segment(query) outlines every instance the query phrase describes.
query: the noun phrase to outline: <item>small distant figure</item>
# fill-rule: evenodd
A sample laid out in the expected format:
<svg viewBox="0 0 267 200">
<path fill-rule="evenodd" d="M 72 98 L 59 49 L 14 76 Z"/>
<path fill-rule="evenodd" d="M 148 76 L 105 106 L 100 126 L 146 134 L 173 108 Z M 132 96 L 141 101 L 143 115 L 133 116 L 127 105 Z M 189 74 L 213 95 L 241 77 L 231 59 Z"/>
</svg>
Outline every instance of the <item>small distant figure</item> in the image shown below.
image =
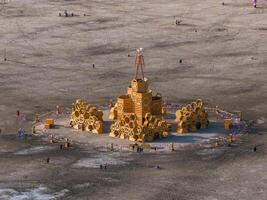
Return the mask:
<svg viewBox="0 0 267 200">
<path fill-rule="evenodd" d="M 105 164 L 104 167 L 105 171 L 107 168 L 107 164 Z"/>
<path fill-rule="evenodd" d="M 21 117 L 20 116 L 20 110 L 17 110 L 16 113 L 17 118 Z"/>
<path fill-rule="evenodd" d="M 56 115 L 59 115 L 60 113 L 60 108 L 58 104 L 56 107 L 56 112 L 55 110 Z"/>
<path fill-rule="evenodd" d="M 256 58 L 255 57 L 251 57 L 251 60 L 256 60 Z"/>
<path fill-rule="evenodd" d="M 252 0 L 252 2 L 255 9 L 257 6 L 257 0 Z"/>
<path fill-rule="evenodd" d="M 227 137 L 228 142 L 228 146 L 232 146 L 230 145 L 232 144 L 234 140 L 233 139 L 233 134 L 229 134 L 228 139 Z"/>
<path fill-rule="evenodd" d="M 32 128 L 32 134 L 36 134 L 36 127 L 34 125 Z"/>
<path fill-rule="evenodd" d="M 157 169 L 160 169 L 160 166 L 158 165 L 157 164 L 155 168 Z"/>
<path fill-rule="evenodd" d="M 174 152 L 175 151 L 174 147 L 174 143 L 172 143 L 171 147 L 171 151 Z"/>
<path fill-rule="evenodd" d="M 101 163 L 100 165 L 100 169 L 103 169 L 103 165 Z"/>
<path fill-rule="evenodd" d="M 197 32 L 197 29 L 195 29 L 195 32 Z"/>
<path fill-rule="evenodd" d="M 49 156 L 46 160 L 46 163 L 49 164 L 50 163 L 50 159 Z"/>
<path fill-rule="evenodd" d="M 52 144 L 54 141 L 54 136 L 52 134 L 48 136 L 48 142 Z"/>
<path fill-rule="evenodd" d="M 65 146 L 65 148 L 69 148 L 70 147 L 70 143 L 68 138 L 65 138 L 64 148 Z"/>
<path fill-rule="evenodd" d="M 182 59 L 179 59 L 179 63 L 182 64 L 183 60 L 182 62 Z"/>
<path fill-rule="evenodd" d="M 72 112 L 74 112 L 76 108 L 75 109 L 75 105 L 76 104 L 72 103 Z"/>
<path fill-rule="evenodd" d="M 35 123 L 41 122 L 40 121 L 39 114 L 35 114 L 34 124 Z"/>
<path fill-rule="evenodd" d="M 95 68 L 95 64 L 93 64 L 92 67 Z"/>
<path fill-rule="evenodd" d="M 74 14 L 74 13 L 72 13 L 71 15 L 73 18 Z"/>
<path fill-rule="evenodd" d="M 20 137 L 24 137 L 25 135 L 25 131 L 21 128 L 20 127 L 17 133 L 17 136 Z"/>
<path fill-rule="evenodd" d="M 253 149 L 254 153 L 255 152 L 257 151 L 257 147 L 255 146 Z"/>
<path fill-rule="evenodd" d="M 217 147 L 219 146 L 219 138 L 215 138 L 215 142 L 214 146 Z"/>
<path fill-rule="evenodd" d="M 61 13 L 59 13 L 59 17 L 61 17 Z"/>
<path fill-rule="evenodd" d="M 214 111 L 215 110 L 216 115 L 219 115 L 219 108 L 216 104 Z"/>
<path fill-rule="evenodd" d="M 60 150 L 64 149 L 63 148 L 63 144 L 60 144 Z"/>
<path fill-rule="evenodd" d="M 143 151 L 143 147 L 141 147 L 137 146 L 137 153 L 142 153 Z"/>
<path fill-rule="evenodd" d="M 66 18 L 67 16 L 68 18 L 68 13 L 66 9 L 64 12 Z"/>
<path fill-rule="evenodd" d="M 162 113 L 162 118 L 163 120 L 167 119 L 168 115 L 167 107 L 166 106 L 162 106 L 161 115 Z"/>
<path fill-rule="evenodd" d="M 7 61 L 6 54 L 6 49 L 4 49 L 4 61 Z"/>
<path fill-rule="evenodd" d="M 111 151 L 114 151 L 114 146 L 112 142 L 111 145 Z"/>
<path fill-rule="evenodd" d="M 224 0 L 222 0 L 221 3 L 222 7 L 223 6 L 225 5 Z"/>
<path fill-rule="evenodd" d="M 175 25 L 180 25 L 182 21 L 183 20 L 178 20 L 176 19 L 175 23 L 177 24 Z"/>
<path fill-rule="evenodd" d="M 113 103 L 112 99 L 110 99 L 109 104 L 109 105 L 110 110 L 113 106 L 114 108 L 114 103 Z"/>
</svg>

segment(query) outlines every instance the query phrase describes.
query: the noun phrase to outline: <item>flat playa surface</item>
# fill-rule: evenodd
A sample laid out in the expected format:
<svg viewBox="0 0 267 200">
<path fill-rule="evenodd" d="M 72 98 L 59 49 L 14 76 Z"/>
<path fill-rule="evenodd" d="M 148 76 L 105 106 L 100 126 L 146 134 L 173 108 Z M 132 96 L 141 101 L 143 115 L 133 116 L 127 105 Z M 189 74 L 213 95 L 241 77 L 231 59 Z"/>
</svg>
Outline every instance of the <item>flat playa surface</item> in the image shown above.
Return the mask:
<svg viewBox="0 0 267 200">
<path fill-rule="evenodd" d="M 266 143 L 267 93 L 267 0 L 259 0 L 257 9 L 253 8 L 250 0 L 225 1 L 227 5 L 221 6 L 219 1 L 206 0 L 202 1 L 189 0 L 185 1 L 163 0 L 112 0 L 108 1 L 64 0 L 12 0 L 7 4 L 0 4 L 0 127 L 2 131 L 0 137 L 0 199 L 53 199 L 139 199 L 152 200 L 160 199 L 235 200 L 266 199 L 267 193 Z M 29 132 L 33 118 L 36 112 L 41 114 L 53 111 L 56 105 L 60 105 L 63 110 L 78 98 L 82 98 L 93 104 L 104 104 L 124 93 L 134 75 L 134 64 L 135 48 L 144 47 L 145 64 L 145 73 L 150 81 L 150 87 L 155 93 L 159 92 L 170 102 L 184 104 L 201 97 L 208 107 L 213 107 L 217 105 L 225 110 L 242 110 L 245 119 L 257 121 L 251 133 L 229 147 L 182 150 L 175 152 L 158 152 L 146 154 L 110 152 L 89 144 L 85 146 L 75 145 L 69 149 L 59 150 L 59 144 L 49 144 L 42 138 L 30 136 L 26 139 L 19 139 L 14 135 L 20 126 Z M 74 17 L 58 17 L 65 10 L 74 13 Z M 22 110 L 22 120 L 16 120 L 16 109 Z M 95 166 L 105 163 L 109 166 L 105 171 Z M 179 25 L 175 25 L 175 19 L 183 21 Z M 48 156 L 51 163 L 45 163 Z M 8 61 L 3 61 L 5 53 Z M 257 145 L 257 152 L 252 151 Z M 182 63 L 177 62 L 182 58 Z M 160 169 L 155 168 L 159 164 Z"/>
</svg>

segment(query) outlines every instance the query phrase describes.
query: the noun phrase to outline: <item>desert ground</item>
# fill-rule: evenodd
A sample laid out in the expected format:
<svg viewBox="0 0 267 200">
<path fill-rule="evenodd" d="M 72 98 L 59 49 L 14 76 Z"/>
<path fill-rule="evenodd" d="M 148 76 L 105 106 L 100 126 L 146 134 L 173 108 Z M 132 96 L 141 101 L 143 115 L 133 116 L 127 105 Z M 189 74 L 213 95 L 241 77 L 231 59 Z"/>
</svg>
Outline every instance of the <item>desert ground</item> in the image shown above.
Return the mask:
<svg viewBox="0 0 267 200">
<path fill-rule="evenodd" d="M 187 200 L 223 200 L 250 199 L 265 200 L 267 196 L 266 120 L 267 116 L 267 0 L 258 0 L 258 8 L 253 8 L 250 0 L 226 0 L 223 7 L 219 1 L 209 0 L 200 1 L 190 0 L 185 1 L 171 0 L 112 0 L 108 1 L 100 0 L 11 0 L 0 4 L 0 184 L 0 199 L 104 199 Z M 41 114 L 53 111 L 57 104 L 63 109 L 69 108 L 76 98 L 82 98 L 93 104 L 104 104 L 124 93 L 134 75 L 134 62 L 135 50 L 140 47 L 144 48 L 145 64 L 145 75 L 149 78 L 151 90 L 162 94 L 166 101 L 184 104 L 201 97 L 208 107 L 218 106 L 228 111 L 241 110 L 246 120 L 254 120 L 255 124 L 249 134 L 243 137 L 230 147 L 205 148 L 138 154 L 131 152 L 109 152 L 91 145 L 73 145 L 70 149 L 60 150 L 57 144 L 48 144 L 46 138 L 30 136 L 25 139 L 16 138 L 17 129 L 21 127 L 30 132 L 32 120 L 37 112 Z M 95 167 L 101 158 L 110 163 L 105 171 Z M 66 9 L 68 13 L 74 13 L 74 17 L 59 17 Z M 18 120 L 15 115 L 19 108 L 24 119 Z M 175 20 L 182 20 L 179 25 L 175 25 Z M 50 157 L 50 164 L 46 163 L 46 157 Z M 252 151 L 256 145 L 257 151 Z M 159 164 L 160 169 L 155 168 Z"/>
</svg>

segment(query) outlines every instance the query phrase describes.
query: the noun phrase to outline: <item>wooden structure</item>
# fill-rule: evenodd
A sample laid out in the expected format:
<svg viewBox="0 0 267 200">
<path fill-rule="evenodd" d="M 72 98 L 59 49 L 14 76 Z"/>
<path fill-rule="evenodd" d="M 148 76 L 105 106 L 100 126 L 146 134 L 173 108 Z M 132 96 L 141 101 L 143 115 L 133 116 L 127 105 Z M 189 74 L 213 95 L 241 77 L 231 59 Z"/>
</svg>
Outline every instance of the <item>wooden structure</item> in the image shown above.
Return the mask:
<svg viewBox="0 0 267 200">
<path fill-rule="evenodd" d="M 78 99 L 73 105 L 70 122 L 70 127 L 74 128 L 75 129 L 79 129 L 94 133 L 99 134 L 103 133 L 103 113 L 102 111 L 80 99 Z"/>
<path fill-rule="evenodd" d="M 136 115 L 138 125 L 142 125 L 144 121 L 146 113 L 151 113 L 152 115 L 161 116 L 163 102 L 162 101 L 162 97 L 160 96 L 154 96 L 152 95 L 152 91 L 148 89 L 148 79 L 144 78 L 144 80 L 142 79 L 135 79 L 131 81 L 131 85 L 128 87 L 127 92 L 126 94 L 122 95 L 117 98 L 117 103 L 115 104 L 115 108 L 111 109 L 113 113 L 115 109 L 117 113 L 117 118 L 119 119 L 126 114 L 130 114 L 132 113 Z"/>
<path fill-rule="evenodd" d="M 138 49 L 137 52 L 135 62 L 136 70 L 135 79 L 132 80 L 130 85 L 127 89 L 127 92 L 117 98 L 117 103 L 110 110 L 109 118 L 116 121 L 111 127 L 110 137 L 117 137 L 123 139 L 128 139 L 132 141 L 138 141 L 142 142 L 147 141 L 152 141 L 156 138 L 161 137 L 167 137 L 170 132 L 170 126 L 165 120 L 167 114 L 167 110 L 163 109 L 163 105 L 162 98 L 160 95 L 153 96 L 152 92 L 149 88 L 148 79 L 144 77 L 143 67 L 144 65 L 144 58 L 142 53 L 142 49 Z M 139 73 L 140 69 L 142 77 L 139 79 Z M 162 120 L 162 114 L 164 115 Z"/>
<path fill-rule="evenodd" d="M 176 114 L 176 118 L 175 120 L 178 124 L 177 133 L 184 134 L 182 133 L 189 132 L 193 132 L 201 128 L 207 128 L 209 124 L 207 111 L 205 111 L 203 102 L 201 99 L 197 99 L 196 102 L 192 102 L 192 103 L 182 107 L 182 108 L 176 111 L 175 116 Z"/>
</svg>

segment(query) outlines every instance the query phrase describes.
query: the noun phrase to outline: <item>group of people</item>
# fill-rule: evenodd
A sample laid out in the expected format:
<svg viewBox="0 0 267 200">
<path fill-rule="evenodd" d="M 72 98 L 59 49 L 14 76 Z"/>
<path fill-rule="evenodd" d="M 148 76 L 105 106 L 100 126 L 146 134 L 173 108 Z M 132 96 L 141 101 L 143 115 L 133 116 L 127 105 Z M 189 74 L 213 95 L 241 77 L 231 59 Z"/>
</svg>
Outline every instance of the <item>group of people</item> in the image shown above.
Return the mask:
<svg viewBox="0 0 267 200">
<path fill-rule="evenodd" d="M 101 168 L 99 169 L 107 169 L 107 164 L 102 165 L 101 163 L 99 167 Z"/>
<path fill-rule="evenodd" d="M 256 8 L 257 6 L 257 0 L 252 0 L 253 7 Z M 221 4 L 224 5 L 225 5 L 225 1 L 223 0 L 221 0 Z"/>
<path fill-rule="evenodd" d="M 133 146 L 132 144 L 132 150 L 135 151 L 135 148 L 137 153 L 142 153 L 143 151 L 143 147 L 139 146 L 138 144 L 134 144 Z"/>
<path fill-rule="evenodd" d="M 24 129 L 20 128 L 19 129 L 17 133 L 17 136 L 20 137 L 24 137 L 26 133 L 25 133 Z"/>
</svg>

